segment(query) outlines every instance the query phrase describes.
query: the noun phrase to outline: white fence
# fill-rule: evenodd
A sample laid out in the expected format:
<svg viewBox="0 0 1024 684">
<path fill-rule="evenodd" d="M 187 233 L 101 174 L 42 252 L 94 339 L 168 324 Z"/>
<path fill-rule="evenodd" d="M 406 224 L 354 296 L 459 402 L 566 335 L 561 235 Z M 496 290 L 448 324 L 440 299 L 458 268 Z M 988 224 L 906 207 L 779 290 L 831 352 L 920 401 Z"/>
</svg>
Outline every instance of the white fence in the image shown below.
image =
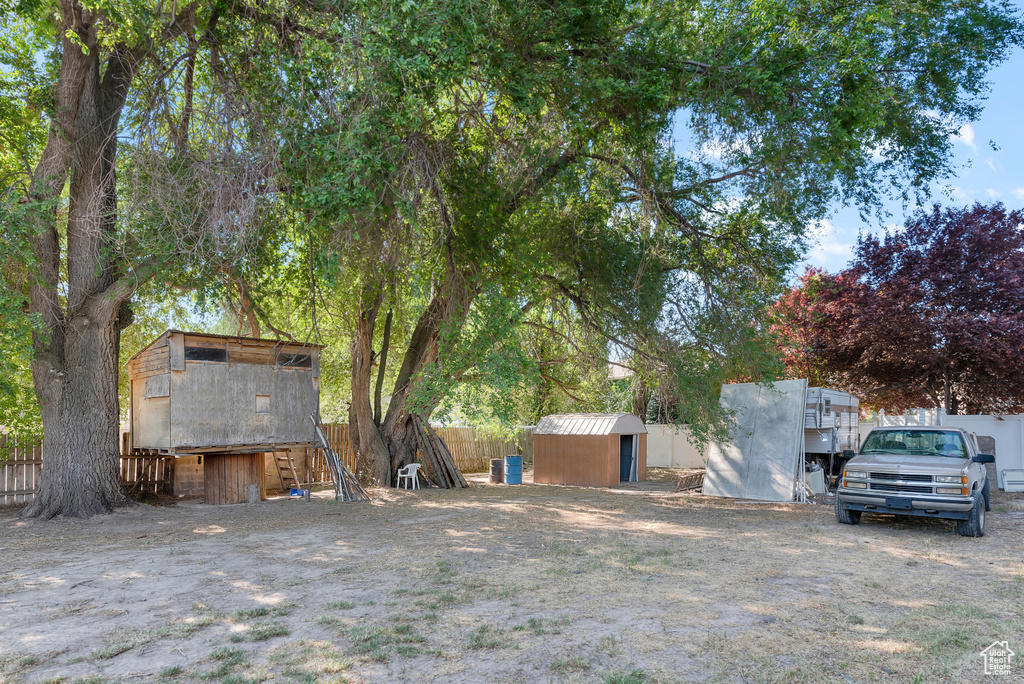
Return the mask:
<svg viewBox="0 0 1024 684">
<path fill-rule="evenodd" d="M 646 428 L 648 433 L 647 442 L 647 467 L 667 467 L 704 468 L 707 460 L 706 450 L 700 451 L 689 442 L 689 429 L 684 426 L 647 424 Z"/>
<path fill-rule="evenodd" d="M 942 421 L 945 416 L 945 409 L 913 409 L 902 415 L 888 415 L 883 411 L 879 411 L 876 417 L 870 420 L 860 422 L 861 436 L 874 427 L 930 426 L 943 425 Z"/>
<path fill-rule="evenodd" d="M 903 416 L 890 416 L 883 414 L 871 421 L 862 421 L 860 425 L 860 437 L 862 442 L 872 427 L 889 426 L 927 426 L 931 425 L 961 428 L 979 438 L 990 437 L 995 443 L 996 470 L 999 478 L 999 487 L 1004 487 L 1003 470 L 1024 469 L 1024 414 L 999 416 L 991 415 L 946 415 L 943 409 L 919 409 L 909 411 Z"/>
</svg>

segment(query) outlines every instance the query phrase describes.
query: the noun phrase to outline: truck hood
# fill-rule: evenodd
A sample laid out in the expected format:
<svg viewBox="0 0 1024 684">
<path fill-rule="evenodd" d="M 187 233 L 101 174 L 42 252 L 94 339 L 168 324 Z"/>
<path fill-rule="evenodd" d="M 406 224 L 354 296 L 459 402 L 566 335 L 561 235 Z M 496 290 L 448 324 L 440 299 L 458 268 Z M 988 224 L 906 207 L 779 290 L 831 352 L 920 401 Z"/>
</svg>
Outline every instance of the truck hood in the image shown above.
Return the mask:
<svg viewBox="0 0 1024 684">
<path fill-rule="evenodd" d="M 871 468 L 884 472 L 938 474 L 960 474 L 971 462 L 967 459 L 922 455 L 883 453 L 856 456 L 848 462 L 847 468 Z"/>
</svg>

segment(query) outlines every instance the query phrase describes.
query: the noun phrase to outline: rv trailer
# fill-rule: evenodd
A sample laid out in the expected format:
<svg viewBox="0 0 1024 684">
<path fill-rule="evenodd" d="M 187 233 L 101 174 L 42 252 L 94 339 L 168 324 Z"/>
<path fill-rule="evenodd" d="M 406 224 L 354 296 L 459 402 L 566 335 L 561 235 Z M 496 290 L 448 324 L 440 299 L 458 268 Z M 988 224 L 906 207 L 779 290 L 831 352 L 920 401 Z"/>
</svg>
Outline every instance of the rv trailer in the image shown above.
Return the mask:
<svg viewBox="0 0 1024 684">
<path fill-rule="evenodd" d="M 845 461 L 852 457 L 859 444 L 859 399 L 848 393 L 840 390 L 818 387 L 808 387 L 806 394 L 806 401 L 804 427 L 804 444 L 807 463 L 817 461 L 827 474 L 838 476 Z"/>
</svg>

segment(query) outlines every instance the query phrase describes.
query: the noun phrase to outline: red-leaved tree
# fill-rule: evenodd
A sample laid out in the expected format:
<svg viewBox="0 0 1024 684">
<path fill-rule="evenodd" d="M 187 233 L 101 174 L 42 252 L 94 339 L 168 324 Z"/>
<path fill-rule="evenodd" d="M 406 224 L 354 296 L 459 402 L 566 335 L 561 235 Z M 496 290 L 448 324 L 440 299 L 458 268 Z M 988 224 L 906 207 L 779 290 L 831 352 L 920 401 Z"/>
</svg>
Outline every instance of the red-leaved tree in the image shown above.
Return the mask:
<svg viewBox="0 0 1024 684">
<path fill-rule="evenodd" d="M 930 212 L 919 211 L 909 218 L 903 231 L 862 237 L 849 268 L 835 275 L 813 268 L 777 303 L 775 331 L 780 338 L 783 357 L 791 373 L 820 384 L 842 388 L 859 395 L 865 405 L 897 412 L 915 406 L 944 406 L 948 413 L 1006 413 L 1024 410 L 1024 211 L 1008 211 L 1000 204 L 943 210 L 936 204 Z"/>
</svg>

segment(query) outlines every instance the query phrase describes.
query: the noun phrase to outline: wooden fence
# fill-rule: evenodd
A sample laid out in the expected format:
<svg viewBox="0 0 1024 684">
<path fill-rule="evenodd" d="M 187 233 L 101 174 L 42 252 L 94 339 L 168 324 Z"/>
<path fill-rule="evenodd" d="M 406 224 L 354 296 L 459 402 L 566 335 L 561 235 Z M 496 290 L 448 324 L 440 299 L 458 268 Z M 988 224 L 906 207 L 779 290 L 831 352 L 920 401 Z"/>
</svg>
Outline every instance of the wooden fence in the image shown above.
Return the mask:
<svg viewBox="0 0 1024 684">
<path fill-rule="evenodd" d="M 163 494 L 172 494 L 174 486 L 174 458 L 170 456 L 136 455 L 121 455 L 120 466 L 122 482 L 129 486 L 129 490 Z"/>
<path fill-rule="evenodd" d="M 0 435 L 0 505 L 14 505 L 28 503 L 34 496 L 38 483 L 42 460 L 42 451 L 41 442 L 38 438 L 13 435 Z"/>
<path fill-rule="evenodd" d="M 454 458 L 459 469 L 464 473 L 483 472 L 489 470 L 489 460 L 516 453 L 521 449 L 527 463 L 532 462 L 532 430 L 528 429 L 520 430 L 516 440 L 506 441 L 480 436 L 475 428 L 463 427 L 436 428 L 437 434 L 444 440 Z M 331 423 L 324 426 L 327 439 L 342 461 L 354 473 L 357 465 L 349 436 L 349 425 L 342 423 Z M 315 449 L 310 458 L 310 473 L 312 482 L 329 482 L 330 478 L 325 457 L 320 449 Z"/>
<path fill-rule="evenodd" d="M 41 438 L 34 436 L 0 435 L 0 505 L 15 505 L 24 504 L 31 500 L 37 488 L 42 465 Z M 505 441 L 481 436 L 474 428 L 460 427 L 437 428 L 438 435 L 445 441 L 460 470 L 467 473 L 488 471 L 490 460 L 521 451 L 527 464 L 532 462 L 532 430 L 522 429 L 515 440 Z M 132 489 L 155 493 L 172 493 L 174 476 L 174 459 L 169 456 L 154 456 L 122 453 L 120 464 L 121 480 Z M 336 423 L 324 425 L 327 438 L 345 465 L 354 472 L 356 466 L 347 424 Z M 311 482 L 330 482 L 330 477 L 325 457 L 320 449 L 314 449 L 309 456 L 309 474 Z M 126 449 L 127 439 L 122 438 L 122 448 Z"/>
<path fill-rule="evenodd" d="M 38 436 L 12 435 L 0 435 L 0 505 L 24 505 L 33 498 L 38 485 L 43 462 L 42 457 L 42 441 Z M 173 485 L 173 458 L 168 456 L 121 455 L 120 468 L 122 480 L 129 488 L 139 491 L 154 493 L 170 493 Z"/>
</svg>

